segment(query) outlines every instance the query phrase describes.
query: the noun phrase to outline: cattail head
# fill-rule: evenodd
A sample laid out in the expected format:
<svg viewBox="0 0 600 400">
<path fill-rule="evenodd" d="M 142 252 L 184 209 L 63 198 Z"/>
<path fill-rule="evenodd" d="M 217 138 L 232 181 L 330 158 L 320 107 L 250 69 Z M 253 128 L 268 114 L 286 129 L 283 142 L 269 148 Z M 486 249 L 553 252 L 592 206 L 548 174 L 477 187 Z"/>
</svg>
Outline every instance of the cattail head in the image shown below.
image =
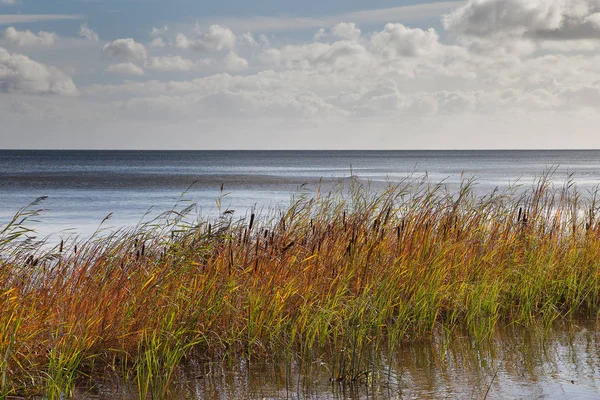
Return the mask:
<svg viewBox="0 0 600 400">
<path fill-rule="evenodd" d="M 248 226 L 248 231 L 251 231 L 254 223 L 255 218 L 255 214 L 253 213 L 252 212 L 250 219 L 249 228 Z"/>
</svg>

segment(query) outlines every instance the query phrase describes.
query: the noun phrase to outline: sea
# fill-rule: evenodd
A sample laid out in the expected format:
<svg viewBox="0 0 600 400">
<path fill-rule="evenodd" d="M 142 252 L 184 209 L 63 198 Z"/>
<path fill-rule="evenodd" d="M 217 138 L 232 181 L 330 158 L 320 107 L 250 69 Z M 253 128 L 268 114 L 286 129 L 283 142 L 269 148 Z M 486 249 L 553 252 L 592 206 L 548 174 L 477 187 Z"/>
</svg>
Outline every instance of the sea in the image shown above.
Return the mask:
<svg viewBox="0 0 600 400">
<path fill-rule="evenodd" d="M 194 212 L 198 217 L 212 217 L 227 209 L 241 217 L 251 212 L 267 212 L 285 207 L 296 197 L 313 195 L 318 187 L 334 190 L 348 178 L 354 177 L 375 191 L 406 179 L 424 179 L 432 183 L 443 182 L 451 188 L 457 188 L 461 183 L 471 179 L 477 192 L 483 194 L 498 188 L 530 185 L 543 174 L 552 169 L 552 181 L 559 186 L 568 180 L 583 191 L 593 190 L 600 182 L 600 150 L 522 151 L 82 151 L 0 150 L 0 228 L 12 220 L 13 216 L 39 198 L 44 198 L 29 209 L 44 210 L 26 223 L 38 235 L 60 237 L 71 235 L 86 237 L 100 229 L 107 231 L 137 226 L 168 210 L 195 205 Z"/>
</svg>

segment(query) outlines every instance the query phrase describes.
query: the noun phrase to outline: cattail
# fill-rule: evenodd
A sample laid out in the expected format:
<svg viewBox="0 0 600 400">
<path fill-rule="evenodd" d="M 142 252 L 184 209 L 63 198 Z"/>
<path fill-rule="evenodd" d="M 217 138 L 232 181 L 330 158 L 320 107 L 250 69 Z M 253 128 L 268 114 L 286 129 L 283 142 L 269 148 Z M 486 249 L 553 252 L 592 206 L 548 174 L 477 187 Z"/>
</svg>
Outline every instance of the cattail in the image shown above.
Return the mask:
<svg viewBox="0 0 600 400">
<path fill-rule="evenodd" d="M 249 233 L 251 231 L 254 223 L 255 218 L 255 214 L 253 213 L 252 212 L 250 219 L 250 221 L 248 229 Z"/>
<path fill-rule="evenodd" d="M 63 251 L 63 247 L 64 243 L 63 240 L 61 240 L 59 249 L 59 253 L 62 253 Z"/>
</svg>

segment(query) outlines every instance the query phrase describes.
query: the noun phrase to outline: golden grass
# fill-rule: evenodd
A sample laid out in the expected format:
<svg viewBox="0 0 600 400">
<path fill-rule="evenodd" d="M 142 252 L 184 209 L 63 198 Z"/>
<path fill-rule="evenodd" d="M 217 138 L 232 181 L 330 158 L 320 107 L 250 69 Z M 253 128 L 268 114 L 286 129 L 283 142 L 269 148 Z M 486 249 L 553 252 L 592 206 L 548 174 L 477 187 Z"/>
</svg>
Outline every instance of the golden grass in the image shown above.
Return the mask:
<svg viewBox="0 0 600 400">
<path fill-rule="evenodd" d="M 470 181 L 451 195 L 445 186 L 407 180 L 376 195 L 355 181 L 339 192 L 295 200 L 286 211 L 237 220 L 227 211 L 219 218 L 186 225 L 182 213 L 169 213 L 164 219 L 131 232 L 125 231 L 77 242 L 68 242 L 47 251 L 47 246 L 22 239 L 29 233 L 25 225 L 37 212 L 24 209 L 0 234 L 0 398 L 40 394 L 52 399 L 70 395 L 78 379 L 109 371 L 138 386 L 140 397 L 164 398 L 178 366 L 190 355 L 206 359 L 245 357 L 289 357 L 291 353 L 309 360 L 327 353 L 334 380 L 351 379 L 365 373 L 357 364 L 364 350 L 383 345 L 389 350 L 402 343 L 430 333 L 437 325 L 449 330 L 466 328 L 478 341 L 487 337 L 497 324 L 551 324 L 554 320 L 581 314 L 596 316 L 600 303 L 600 230 L 595 193 L 579 194 L 571 184 L 553 190 L 546 175 L 532 189 L 476 196 Z"/>
</svg>

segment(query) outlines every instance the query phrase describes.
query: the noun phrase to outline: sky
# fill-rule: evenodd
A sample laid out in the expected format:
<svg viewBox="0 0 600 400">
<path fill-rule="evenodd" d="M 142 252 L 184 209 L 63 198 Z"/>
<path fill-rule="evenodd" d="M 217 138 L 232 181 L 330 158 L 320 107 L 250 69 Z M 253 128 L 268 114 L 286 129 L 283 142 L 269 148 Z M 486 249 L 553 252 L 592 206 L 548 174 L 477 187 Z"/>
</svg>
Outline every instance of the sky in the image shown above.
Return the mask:
<svg viewBox="0 0 600 400">
<path fill-rule="evenodd" d="M 410 0 L 218 0 L 0 0 L 0 149 L 514 149 L 600 148 L 600 0 L 475 0 L 430 2 Z"/>
</svg>

